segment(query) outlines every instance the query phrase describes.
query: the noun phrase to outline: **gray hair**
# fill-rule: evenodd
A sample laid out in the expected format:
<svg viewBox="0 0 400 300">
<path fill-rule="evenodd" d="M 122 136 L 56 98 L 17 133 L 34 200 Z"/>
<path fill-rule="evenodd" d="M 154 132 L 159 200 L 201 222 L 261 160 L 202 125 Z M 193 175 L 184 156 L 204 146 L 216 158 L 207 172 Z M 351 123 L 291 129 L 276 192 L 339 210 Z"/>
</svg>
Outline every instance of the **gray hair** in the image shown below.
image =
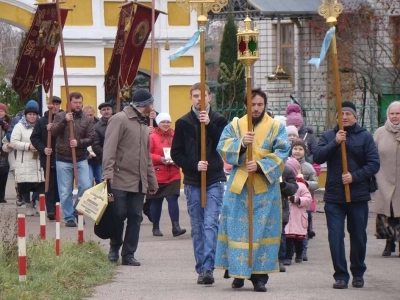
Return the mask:
<svg viewBox="0 0 400 300">
<path fill-rule="evenodd" d="M 388 106 L 387 111 L 387 120 L 389 120 L 389 113 L 391 108 L 395 106 L 400 106 L 400 101 L 394 101 Z"/>
</svg>

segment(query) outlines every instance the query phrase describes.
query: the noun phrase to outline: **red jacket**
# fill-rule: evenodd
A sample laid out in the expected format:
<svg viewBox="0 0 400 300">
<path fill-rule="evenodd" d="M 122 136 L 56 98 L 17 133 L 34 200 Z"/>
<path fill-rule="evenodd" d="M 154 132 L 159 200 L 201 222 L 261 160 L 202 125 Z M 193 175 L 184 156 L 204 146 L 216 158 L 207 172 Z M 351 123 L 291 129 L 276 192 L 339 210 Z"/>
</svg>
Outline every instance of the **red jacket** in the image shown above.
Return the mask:
<svg viewBox="0 0 400 300">
<path fill-rule="evenodd" d="M 158 128 L 155 128 L 153 132 L 150 136 L 150 153 L 153 163 L 158 183 L 169 183 L 173 181 L 181 179 L 180 170 L 178 166 L 174 164 L 170 165 L 164 165 L 161 161 L 161 157 L 164 157 L 163 147 L 171 147 L 172 141 L 174 134 L 173 128 L 166 132 L 162 131 Z"/>
</svg>

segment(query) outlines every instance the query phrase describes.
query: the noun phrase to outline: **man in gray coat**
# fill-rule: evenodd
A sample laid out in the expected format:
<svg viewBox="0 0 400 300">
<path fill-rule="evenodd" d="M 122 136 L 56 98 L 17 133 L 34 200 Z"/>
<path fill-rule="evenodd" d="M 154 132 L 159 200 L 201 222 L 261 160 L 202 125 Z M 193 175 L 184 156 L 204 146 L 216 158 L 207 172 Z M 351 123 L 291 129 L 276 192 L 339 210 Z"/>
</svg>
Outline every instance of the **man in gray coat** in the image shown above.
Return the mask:
<svg viewBox="0 0 400 300">
<path fill-rule="evenodd" d="M 117 262 L 119 258 L 119 250 L 122 245 L 122 265 L 140 266 L 140 262 L 135 259 L 134 254 L 137 249 L 141 223 L 143 219 L 142 214 L 144 199 L 146 193 L 155 194 L 158 188 L 149 149 L 149 128 L 146 123 L 145 117 L 153 110 L 153 104 L 154 100 L 151 94 L 144 90 L 139 90 L 132 96 L 132 102 L 120 112 L 113 116 L 109 121 L 106 132 L 103 150 L 103 179 L 110 183 L 111 192 L 114 196 L 117 226 L 115 234 L 110 240 L 110 249 L 108 257 L 111 262 Z M 124 239 L 122 238 L 125 218 L 127 220 L 127 226 Z"/>
</svg>

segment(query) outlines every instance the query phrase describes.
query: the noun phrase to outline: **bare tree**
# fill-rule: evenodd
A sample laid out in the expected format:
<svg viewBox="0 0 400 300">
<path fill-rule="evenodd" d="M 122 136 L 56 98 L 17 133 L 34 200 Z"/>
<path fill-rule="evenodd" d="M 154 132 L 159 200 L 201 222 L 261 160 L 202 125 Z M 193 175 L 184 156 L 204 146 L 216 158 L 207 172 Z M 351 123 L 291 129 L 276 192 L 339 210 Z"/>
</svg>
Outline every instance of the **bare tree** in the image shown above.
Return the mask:
<svg viewBox="0 0 400 300">
<path fill-rule="evenodd" d="M 0 44 L 0 64 L 6 71 L 6 77 L 10 78 L 12 75 L 16 66 L 22 34 L 22 31 L 15 27 L 6 23 L 0 22 L 0 37 L 1 35 Z"/>
</svg>

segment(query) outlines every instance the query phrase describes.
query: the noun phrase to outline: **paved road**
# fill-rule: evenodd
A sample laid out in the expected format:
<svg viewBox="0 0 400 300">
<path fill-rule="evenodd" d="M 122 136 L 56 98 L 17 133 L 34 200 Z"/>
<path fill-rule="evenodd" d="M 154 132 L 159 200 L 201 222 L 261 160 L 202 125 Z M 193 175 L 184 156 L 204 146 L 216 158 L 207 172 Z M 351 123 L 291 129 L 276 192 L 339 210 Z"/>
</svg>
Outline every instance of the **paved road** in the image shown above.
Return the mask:
<svg viewBox="0 0 400 300">
<path fill-rule="evenodd" d="M 131 299 L 171 299 L 175 300 L 202 299 L 268 299 L 325 300 L 339 298 L 359 300 L 394 299 L 400 299 L 400 258 L 396 257 L 385 258 L 381 257 L 384 242 L 374 238 L 375 216 L 372 203 L 369 221 L 367 262 L 368 270 L 365 276 L 365 288 L 361 289 L 336 290 L 332 289 L 333 273 L 328 246 L 326 224 L 322 204 L 318 208 L 320 212 L 315 214 L 314 225 L 317 235 L 309 244 L 309 261 L 290 266 L 286 273 L 271 274 L 267 293 L 255 293 L 250 282 L 245 282 L 245 287 L 240 290 L 232 290 L 230 286 L 231 280 L 222 279 L 223 271 L 215 270 L 216 283 L 210 287 L 196 285 L 197 275 L 194 270 L 194 262 L 192 245 L 189 233 L 177 238 L 172 237 L 167 210 L 165 204 L 161 222 L 161 227 L 164 237 L 153 237 L 151 233 L 151 224 L 146 218 L 142 225 L 140 243 L 136 256 L 143 266 L 137 267 L 118 266 L 116 275 L 112 283 L 96 287 L 94 295 L 91 299 L 99 300 L 106 299 L 120 300 Z M 39 217 L 28 217 L 28 234 L 37 235 L 39 231 Z M 99 239 L 92 233 L 93 223 L 87 219 L 85 237 L 101 242 L 107 251 L 107 242 Z M 189 229 L 189 224 L 184 197 L 180 201 L 182 227 Z M 62 239 L 76 239 L 77 229 L 62 227 L 61 232 Z M 14 200 L 7 204 L 1 204 L 0 211 L 4 214 L 15 210 Z M 54 237 L 55 224 L 51 222 L 48 226 L 48 238 Z M 7 197 L 11 200 L 14 194 L 11 184 L 7 190 Z M 23 213 L 24 209 L 19 207 L 18 211 Z"/>
</svg>

